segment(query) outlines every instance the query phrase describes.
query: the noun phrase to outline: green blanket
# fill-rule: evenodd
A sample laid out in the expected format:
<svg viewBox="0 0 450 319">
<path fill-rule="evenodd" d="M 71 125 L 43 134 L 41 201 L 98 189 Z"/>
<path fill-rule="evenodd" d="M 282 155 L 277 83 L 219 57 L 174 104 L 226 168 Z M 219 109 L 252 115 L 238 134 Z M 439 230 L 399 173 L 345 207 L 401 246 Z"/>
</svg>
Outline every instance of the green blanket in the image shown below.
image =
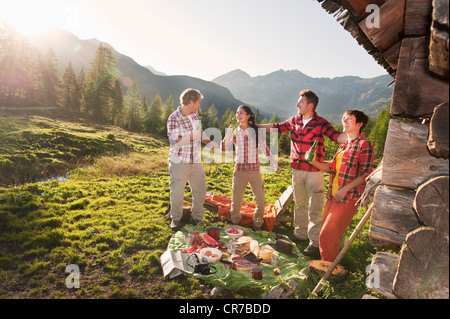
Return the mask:
<svg viewBox="0 0 450 319">
<path fill-rule="evenodd" d="M 293 250 L 298 256 L 292 256 L 277 252 L 280 259 L 279 264 L 275 266 L 269 263 L 262 263 L 263 269 L 263 280 L 253 280 L 251 271 L 237 271 L 232 269 L 228 269 L 223 263 L 219 262 L 212 264 L 218 270 L 213 274 L 207 275 L 193 274 L 194 277 L 199 278 L 210 284 L 236 290 L 246 287 L 251 288 L 259 288 L 267 291 L 278 284 L 295 279 L 300 282 L 306 280 L 306 273 L 308 265 L 308 259 L 301 254 L 296 245 L 293 245 Z M 172 236 L 168 245 L 168 249 L 173 250 L 181 250 L 188 249 L 185 244 L 184 239 L 185 234 L 196 231 L 201 234 L 206 232 L 205 228 L 198 226 L 187 225 Z M 265 231 L 254 231 L 248 228 L 239 227 L 248 233 L 247 235 L 258 241 L 260 246 L 268 244 L 273 244 L 276 242 L 274 233 Z M 227 244 L 232 239 L 224 233 L 224 229 L 221 229 L 220 241 Z M 274 268 L 280 268 L 280 275 L 274 275 Z M 286 236 L 284 239 L 290 241 Z"/>
</svg>

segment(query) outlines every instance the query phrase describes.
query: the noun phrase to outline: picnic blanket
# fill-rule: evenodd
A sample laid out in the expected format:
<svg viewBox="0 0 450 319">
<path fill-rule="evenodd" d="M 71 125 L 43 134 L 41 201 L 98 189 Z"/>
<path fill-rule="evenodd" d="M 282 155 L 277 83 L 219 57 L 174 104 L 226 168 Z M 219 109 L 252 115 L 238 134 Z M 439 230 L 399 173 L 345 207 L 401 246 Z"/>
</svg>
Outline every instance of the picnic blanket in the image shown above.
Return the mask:
<svg viewBox="0 0 450 319">
<path fill-rule="evenodd" d="M 230 221 L 231 221 L 230 211 L 231 207 L 231 197 L 226 195 L 218 194 L 211 195 L 207 196 L 205 201 L 218 207 L 218 215 Z M 241 209 L 241 214 L 242 218 L 239 224 L 243 226 L 249 227 L 253 225 L 253 217 L 256 206 L 256 204 L 243 201 Z M 264 217 L 263 215 L 264 223 L 263 228 L 268 231 L 272 231 L 275 225 L 277 213 L 277 210 L 275 206 L 270 204 L 265 205 Z"/>
<path fill-rule="evenodd" d="M 306 282 L 306 278 L 308 265 L 308 259 L 302 255 L 295 244 L 293 250 L 298 256 L 287 255 L 278 252 L 276 253 L 279 257 L 279 264 L 275 266 L 269 263 L 260 263 L 263 267 L 263 280 L 256 280 L 252 278 L 252 274 L 250 270 L 244 271 L 239 271 L 227 268 L 223 263 L 219 262 L 212 264 L 218 271 L 209 275 L 194 274 L 184 273 L 201 279 L 208 283 L 217 286 L 221 286 L 228 289 L 255 288 L 259 288 L 268 291 L 273 287 L 284 282 L 288 282 L 292 279 L 296 279 L 300 282 Z M 168 249 L 175 250 L 182 250 L 187 249 L 184 239 L 185 234 L 196 231 L 200 233 L 205 233 L 206 229 L 201 226 L 186 225 L 172 236 L 168 245 Z M 265 231 L 253 231 L 249 228 L 240 227 L 251 237 L 259 242 L 260 246 L 271 244 L 276 242 L 274 233 Z M 227 245 L 231 238 L 225 234 L 224 229 L 221 229 L 220 237 L 219 241 L 223 242 Z M 280 268 L 280 275 L 274 275 L 274 268 Z M 290 241 L 287 236 L 283 239 Z"/>
</svg>

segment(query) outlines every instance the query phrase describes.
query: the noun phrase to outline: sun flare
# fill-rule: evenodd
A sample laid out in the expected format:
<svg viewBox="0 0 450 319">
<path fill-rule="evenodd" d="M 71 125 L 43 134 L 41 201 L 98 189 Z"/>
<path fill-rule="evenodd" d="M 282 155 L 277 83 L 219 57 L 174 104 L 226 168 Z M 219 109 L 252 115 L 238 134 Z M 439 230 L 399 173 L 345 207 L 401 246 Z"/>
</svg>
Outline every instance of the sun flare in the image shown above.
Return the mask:
<svg viewBox="0 0 450 319">
<path fill-rule="evenodd" d="M 6 1 L 0 5 L 0 26 L 6 24 L 16 29 L 16 31 L 25 35 L 32 36 L 51 29 L 67 27 L 70 23 L 71 15 L 77 9 L 72 6 L 72 13 L 70 5 L 66 4 L 66 1 L 44 0 L 39 1 L 29 0 L 16 0 L 14 1 Z M 55 12 L 61 12 L 61 6 L 63 6 L 67 15 L 55 14 Z"/>
</svg>

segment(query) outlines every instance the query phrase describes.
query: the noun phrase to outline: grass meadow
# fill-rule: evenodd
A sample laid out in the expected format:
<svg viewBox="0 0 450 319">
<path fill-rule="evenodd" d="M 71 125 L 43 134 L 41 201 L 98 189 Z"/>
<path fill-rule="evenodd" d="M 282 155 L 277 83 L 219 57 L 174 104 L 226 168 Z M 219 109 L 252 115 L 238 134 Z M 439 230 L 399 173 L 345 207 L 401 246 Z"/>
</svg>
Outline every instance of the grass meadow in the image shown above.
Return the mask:
<svg viewBox="0 0 450 319">
<path fill-rule="evenodd" d="M 169 203 L 168 145 L 166 141 L 147 135 L 128 132 L 113 126 L 94 124 L 75 116 L 59 116 L 55 114 L 17 115 L 0 115 L 0 299 L 129 299 L 207 299 L 213 287 L 198 279 L 188 276 L 180 276 L 174 279 L 164 278 L 160 264 L 160 256 L 166 249 L 172 233 L 164 216 Z M 318 298 L 357 299 L 370 292 L 365 286 L 365 270 L 375 252 L 365 235 L 356 241 L 341 263 L 349 272 L 345 280 L 327 282 Z M 231 195 L 233 164 L 214 164 L 204 164 L 209 192 Z M 267 203 L 274 203 L 292 181 L 288 157 L 280 157 L 281 173 L 264 175 Z M 72 263 L 80 267 L 80 289 L 69 289 L 66 285 L 66 267 Z M 224 288 L 218 298 L 258 298 L 266 291 L 256 290 L 231 291 Z M 203 221 L 205 225 L 226 226 L 228 222 L 207 211 Z M 277 224 L 274 233 L 292 234 L 292 224 Z M 251 191 L 247 189 L 245 200 L 252 201 Z M 351 229 L 358 223 L 355 216 Z M 367 224 L 363 233 L 369 229 Z"/>
</svg>

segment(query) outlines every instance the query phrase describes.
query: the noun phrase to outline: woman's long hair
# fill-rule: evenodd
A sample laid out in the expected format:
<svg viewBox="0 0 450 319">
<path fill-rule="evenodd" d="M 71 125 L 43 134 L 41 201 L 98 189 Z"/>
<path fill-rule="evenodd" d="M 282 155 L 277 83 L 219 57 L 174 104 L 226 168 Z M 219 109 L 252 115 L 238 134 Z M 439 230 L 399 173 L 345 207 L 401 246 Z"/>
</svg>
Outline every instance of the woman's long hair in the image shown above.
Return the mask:
<svg viewBox="0 0 450 319">
<path fill-rule="evenodd" d="M 256 138 L 256 146 L 258 149 L 258 136 L 259 130 L 257 126 L 256 125 L 256 119 L 255 115 L 252 111 L 251 108 L 245 105 L 242 105 L 238 107 L 238 109 L 241 108 L 245 111 L 247 115 L 250 115 L 250 117 L 248 120 L 248 122 L 249 126 L 255 130 Z"/>
</svg>

